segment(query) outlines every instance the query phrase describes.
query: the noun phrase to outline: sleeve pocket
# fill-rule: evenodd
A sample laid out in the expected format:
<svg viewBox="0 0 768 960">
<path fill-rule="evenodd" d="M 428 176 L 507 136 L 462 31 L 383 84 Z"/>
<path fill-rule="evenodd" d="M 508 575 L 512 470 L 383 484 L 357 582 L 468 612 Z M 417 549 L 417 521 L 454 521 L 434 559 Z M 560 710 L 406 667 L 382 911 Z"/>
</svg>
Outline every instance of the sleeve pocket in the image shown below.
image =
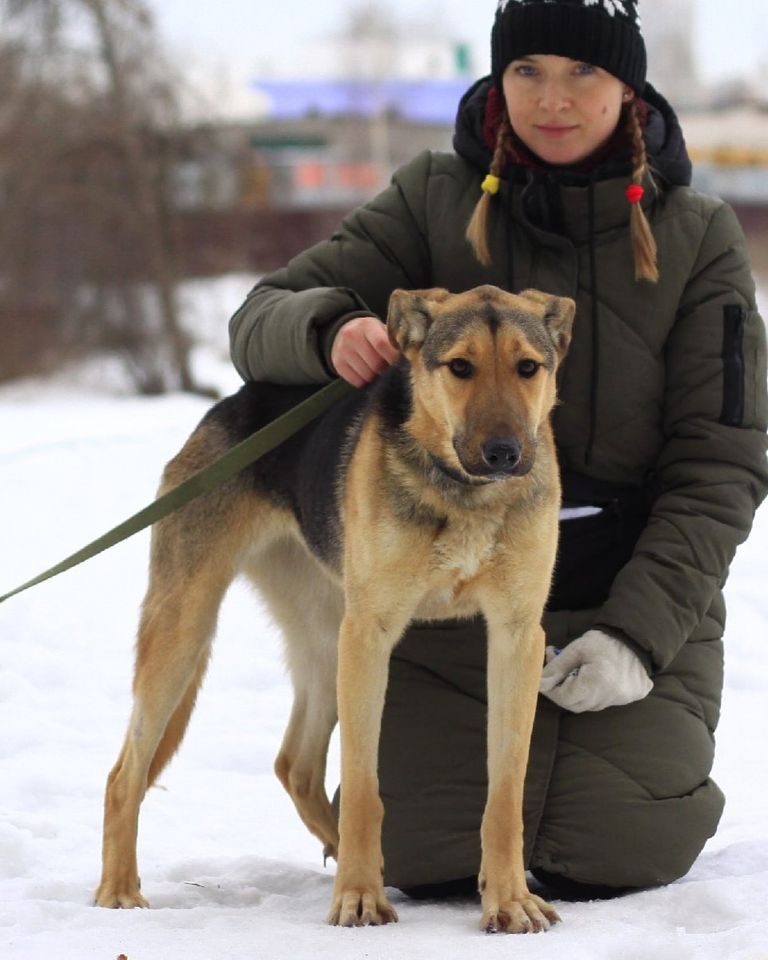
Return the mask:
<svg viewBox="0 0 768 960">
<path fill-rule="evenodd" d="M 723 371 L 723 399 L 720 422 L 728 426 L 740 427 L 744 424 L 745 401 L 745 380 L 744 335 L 747 311 L 743 306 L 731 304 L 723 307 L 723 344 L 722 349 Z"/>
</svg>

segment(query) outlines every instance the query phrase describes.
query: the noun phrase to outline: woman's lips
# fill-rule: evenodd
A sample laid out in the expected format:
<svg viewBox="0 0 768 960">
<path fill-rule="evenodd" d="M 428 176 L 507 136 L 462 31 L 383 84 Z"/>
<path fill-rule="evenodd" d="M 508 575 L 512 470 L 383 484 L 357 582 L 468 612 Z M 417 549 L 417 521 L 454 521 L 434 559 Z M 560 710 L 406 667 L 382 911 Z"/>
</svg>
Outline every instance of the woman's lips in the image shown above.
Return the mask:
<svg viewBox="0 0 768 960">
<path fill-rule="evenodd" d="M 536 128 L 539 132 L 545 136 L 557 139 L 564 137 L 577 128 L 575 125 L 565 126 L 543 125 L 538 125 Z"/>
</svg>

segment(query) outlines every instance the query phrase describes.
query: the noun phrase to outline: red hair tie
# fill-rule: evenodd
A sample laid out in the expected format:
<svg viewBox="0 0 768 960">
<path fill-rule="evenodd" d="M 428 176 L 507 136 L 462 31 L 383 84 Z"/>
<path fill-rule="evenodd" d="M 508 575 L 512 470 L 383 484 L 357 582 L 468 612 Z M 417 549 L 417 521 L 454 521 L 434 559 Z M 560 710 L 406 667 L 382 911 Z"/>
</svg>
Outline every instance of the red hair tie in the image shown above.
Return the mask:
<svg viewBox="0 0 768 960">
<path fill-rule="evenodd" d="M 631 204 L 636 204 L 641 200 L 645 192 L 644 187 L 638 184 L 630 184 L 625 190 L 625 194 L 627 201 Z"/>
</svg>

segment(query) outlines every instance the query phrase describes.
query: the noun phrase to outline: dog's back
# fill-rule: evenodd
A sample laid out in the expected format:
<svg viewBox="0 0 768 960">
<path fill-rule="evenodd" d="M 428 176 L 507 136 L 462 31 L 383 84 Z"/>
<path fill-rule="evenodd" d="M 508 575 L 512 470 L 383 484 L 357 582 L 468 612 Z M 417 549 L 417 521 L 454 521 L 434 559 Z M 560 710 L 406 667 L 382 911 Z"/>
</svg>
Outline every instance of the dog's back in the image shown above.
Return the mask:
<svg viewBox="0 0 768 960">
<path fill-rule="evenodd" d="M 243 471 L 240 482 L 275 505 L 289 510 L 294 516 L 304 538 L 318 556 L 333 566 L 338 565 L 339 521 L 337 490 L 351 426 L 367 402 L 366 391 L 357 391 L 341 401 L 319 418 L 311 422 Z M 223 448 L 229 449 L 309 396 L 318 388 L 287 386 L 265 383 L 246 383 L 236 394 L 223 400 L 210 410 L 197 429 L 207 432 L 212 426 L 220 435 Z"/>
</svg>

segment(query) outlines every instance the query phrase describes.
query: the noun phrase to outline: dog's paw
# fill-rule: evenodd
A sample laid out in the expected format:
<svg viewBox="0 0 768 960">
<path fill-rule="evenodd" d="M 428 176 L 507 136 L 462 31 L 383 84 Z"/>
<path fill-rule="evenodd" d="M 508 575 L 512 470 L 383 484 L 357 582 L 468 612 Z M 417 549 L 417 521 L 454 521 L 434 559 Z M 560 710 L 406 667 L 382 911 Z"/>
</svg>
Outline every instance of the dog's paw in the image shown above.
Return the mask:
<svg viewBox="0 0 768 960">
<path fill-rule="evenodd" d="M 96 906 L 108 908 L 149 908 L 149 903 L 141 894 L 137 885 L 134 889 L 121 889 L 117 885 L 103 882 L 96 891 L 94 902 Z"/>
<path fill-rule="evenodd" d="M 327 920 L 329 924 L 349 927 L 356 926 L 379 925 L 398 921 L 397 914 L 384 893 L 383 888 L 377 889 L 347 889 L 334 894 Z"/>
<path fill-rule="evenodd" d="M 538 896 L 529 893 L 526 897 L 516 900 L 503 900 L 496 903 L 490 901 L 487 905 L 484 898 L 481 929 L 488 933 L 537 933 L 545 931 L 561 919 L 553 907 Z"/>
</svg>

